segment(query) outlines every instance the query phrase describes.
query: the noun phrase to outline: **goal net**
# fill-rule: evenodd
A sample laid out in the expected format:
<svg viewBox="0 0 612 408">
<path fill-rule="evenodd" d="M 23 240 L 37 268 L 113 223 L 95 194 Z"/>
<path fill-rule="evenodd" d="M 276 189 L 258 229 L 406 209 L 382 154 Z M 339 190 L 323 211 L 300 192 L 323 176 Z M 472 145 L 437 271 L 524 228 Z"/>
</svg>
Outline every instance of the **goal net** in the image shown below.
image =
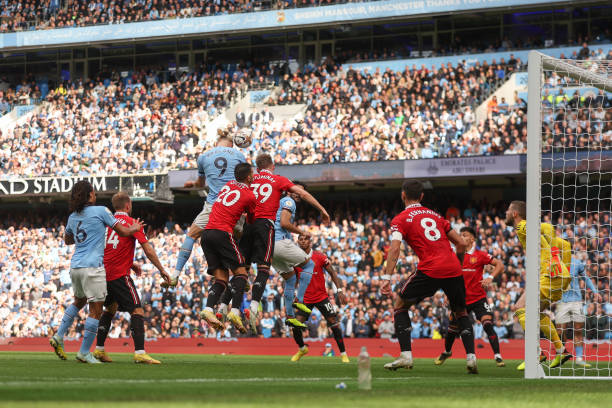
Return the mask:
<svg viewBox="0 0 612 408">
<path fill-rule="evenodd" d="M 612 61 L 594 60 L 559 60 L 534 51 L 529 54 L 528 91 L 527 216 L 525 374 L 525 378 L 612 378 L 612 334 L 611 330 L 612 306 L 610 297 L 612 212 L 612 110 L 610 103 L 612 92 Z M 558 352 L 559 339 L 568 352 L 555 360 Z M 555 367 L 560 360 L 565 364 Z M 560 336 L 555 339 L 554 330 Z"/>
</svg>

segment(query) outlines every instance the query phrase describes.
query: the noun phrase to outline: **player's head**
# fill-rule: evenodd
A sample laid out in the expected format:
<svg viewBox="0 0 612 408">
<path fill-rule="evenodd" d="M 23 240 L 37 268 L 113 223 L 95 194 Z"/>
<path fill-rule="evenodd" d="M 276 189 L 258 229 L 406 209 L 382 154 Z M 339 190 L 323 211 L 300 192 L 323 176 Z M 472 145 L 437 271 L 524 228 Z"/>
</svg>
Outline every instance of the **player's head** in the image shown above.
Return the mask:
<svg viewBox="0 0 612 408">
<path fill-rule="evenodd" d="M 300 201 L 301 199 L 300 195 L 297 194 L 289 191 L 288 190 L 287 195 L 293 199 L 296 203 Z M 293 184 L 300 187 L 305 190 L 306 190 L 306 185 L 303 183 L 299 181 L 294 181 Z"/>
<path fill-rule="evenodd" d="M 424 188 L 422 183 L 417 180 L 407 180 L 403 183 L 402 190 L 402 200 L 405 202 L 421 202 L 423 198 L 424 193 L 423 192 Z"/>
<path fill-rule="evenodd" d="M 217 130 L 218 138 L 215 145 L 218 147 L 233 147 L 233 141 L 231 136 L 230 135 L 229 131 L 220 128 Z"/>
<path fill-rule="evenodd" d="M 271 156 L 272 155 L 270 155 L 266 153 L 261 153 L 263 154 L 259 154 L 256 158 L 256 166 L 258 170 L 258 171 L 265 170 L 273 171 L 275 166 L 274 167 L 274 162 Z"/>
<path fill-rule="evenodd" d="M 473 228 L 469 227 L 462 227 L 460 231 L 461 235 L 466 242 L 469 249 L 470 248 L 471 248 L 474 243 L 476 239 L 476 234 Z"/>
<path fill-rule="evenodd" d="M 526 205 L 525 201 L 512 201 L 509 206 L 506 212 L 506 219 L 505 221 L 507 225 L 513 226 L 517 225 L 521 220 L 526 220 Z"/>
<path fill-rule="evenodd" d="M 84 206 L 95 204 L 96 200 L 96 196 L 93 187 L 89 181 L 85 180 L 81 180 L 74 184 L 71 191 L 70 208 L 70 212 L 80 212 L 86 207 Z"/>
<path fill-rule="evenodd" d="M 130 197 L 126 192 L 121 191 L 115 194 L 114 194 L 111 200 L 114 211 L 119 211 L 124 212 L 128 214 L 131 214 L 132 207 L 132 203 Z"/>
<path fill-rule="evenodd" d="M 246 184 L 250 184 L 253 177 L 253 173 L 251 165 L 247 163 L 240 163 L 234 168 L 234 173 L 236 181 Z"/>
<path fill-rule="evenodd" d="M 306 253 L 310 252 L 312 245 L 311 237 L 307 235 L 301 233 L 298 237 L 298 244 L 301 249 Z"/>
</svg>

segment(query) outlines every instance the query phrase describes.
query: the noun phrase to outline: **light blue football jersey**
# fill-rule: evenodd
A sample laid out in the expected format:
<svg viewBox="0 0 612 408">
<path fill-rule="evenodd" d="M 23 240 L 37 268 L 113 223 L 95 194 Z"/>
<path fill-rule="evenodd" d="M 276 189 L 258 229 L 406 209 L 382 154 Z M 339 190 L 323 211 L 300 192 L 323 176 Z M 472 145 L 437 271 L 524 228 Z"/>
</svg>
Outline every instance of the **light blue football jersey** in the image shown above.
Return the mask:
<svg viewBox="0 0 612 408">
<path fill-rule="evenodd" d="M 206 202 L 212 205 L 215 201 L 220 190 L 227 182 L 234 180 L 234 170 L 237 164 L 242 163 L 246 163 L 246 158 L 241 152 L 234 148 L 218 146 L 209 150 L 198 157 L 197 161 L 198 167 L 198 175 L 205 177 L 209 188 Z"/>
<path fill-rule="evenodd" d="M 586 287 L 594 293 L 597 293 L 597 289 L 590 279 L 586 274 L 584 262 L 574 258 L 572 258 L 570 271 L 571 281 L 568 289 L 564 292 L 560 301 L 565 303 L 572 302 L 582 302 L 584 298 L 582 294 L 583 292 L 580 286 L 580 280 L 581 278 L 585 280 Z"/>
<path fill-rule="evenodd" d="M 103 266 L 104 251 L 106 236 L 106 227 L 113 227 L 118 221 L 112 214 L 110 210 L 103 206 L 86 206 L 80 213 L 74 212 L 70 214 L 66 228 L 66 232 L 72 235 L 74 238 L 76 248 L 71 260 L 71 268 L 99 267 Z"/>
<path fill-rule="evenodd" d="M 293 239 L 292 233 L 282 228 L 280 224 L 281 214 L 283 210 L 287 210 L 291 212 L 291 216 L 290 220 L 292 224 L 295 218 L 296 208 L 296 203 L 290 196 L 286 196 L 281 199 L 279 204 L 279 208 L 277 212 L 275 223 L 275 240 L 277 241 L 285 239 Z"/>
</svg>

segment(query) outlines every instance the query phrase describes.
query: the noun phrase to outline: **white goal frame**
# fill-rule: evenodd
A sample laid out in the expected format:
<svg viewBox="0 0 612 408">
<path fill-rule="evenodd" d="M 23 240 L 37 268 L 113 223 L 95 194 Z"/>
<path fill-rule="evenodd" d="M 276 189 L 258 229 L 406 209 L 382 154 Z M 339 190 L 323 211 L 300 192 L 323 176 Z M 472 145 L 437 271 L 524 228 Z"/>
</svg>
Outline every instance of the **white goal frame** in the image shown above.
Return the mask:
<svg viewBox="0 0 612 408">
<path fill-rule="evenodd" d="M 540 343 L 539 308 L 540 254 L 541 190 L 542 148 L 542 96 L 543 70 L 554 70 L 559 76 L 567 76 L 576 80 L 585 82 L 594 87 L 612 92 L 612 79 L 584 69 L 559 59 L 548 56 L 537 51 L 530 51 L 528 59 L 528 69 L 527 162 L 526 177 L 527 227 L 525 256 L 526 279 L 525 348 L 525 379 L 544 378 L 575 379 L 612 379 L 608 376 L 547 376 L 539 361 Z"/>
</svg>

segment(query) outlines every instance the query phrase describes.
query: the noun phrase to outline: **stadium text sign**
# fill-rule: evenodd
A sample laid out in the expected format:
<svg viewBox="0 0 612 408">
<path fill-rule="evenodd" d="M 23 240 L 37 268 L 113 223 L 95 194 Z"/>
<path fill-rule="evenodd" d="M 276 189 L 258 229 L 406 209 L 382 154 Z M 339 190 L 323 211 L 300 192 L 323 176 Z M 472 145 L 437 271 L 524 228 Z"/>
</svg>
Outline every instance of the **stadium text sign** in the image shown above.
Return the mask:
<svg viewBox="0 0 612 408">
<path fill-rule="evenodd" d="M 441 159 L 413 160 L 404 161 L 404 176 L 408 178 L 456 177 L 461 176 L 498 175 L 504 175 L 517 174 L 521 173 L 521 157 L 518 155 L 510 156 L 486 156 L 455 158 Z"/>
<path fill-rule="evenodd" d="M 28 179 L 22 179 L 4 180 L 0 181 L 0 195 L 35 195 L 54 194 L 69 193 L 76 182 L 84 179 L 89 181 L 92 185 L 95 191 L 117 190 L 119 186 L 119 177 L 86 177 L 80 176 L 78 177 L 44 177 Z"/>
</svg>

